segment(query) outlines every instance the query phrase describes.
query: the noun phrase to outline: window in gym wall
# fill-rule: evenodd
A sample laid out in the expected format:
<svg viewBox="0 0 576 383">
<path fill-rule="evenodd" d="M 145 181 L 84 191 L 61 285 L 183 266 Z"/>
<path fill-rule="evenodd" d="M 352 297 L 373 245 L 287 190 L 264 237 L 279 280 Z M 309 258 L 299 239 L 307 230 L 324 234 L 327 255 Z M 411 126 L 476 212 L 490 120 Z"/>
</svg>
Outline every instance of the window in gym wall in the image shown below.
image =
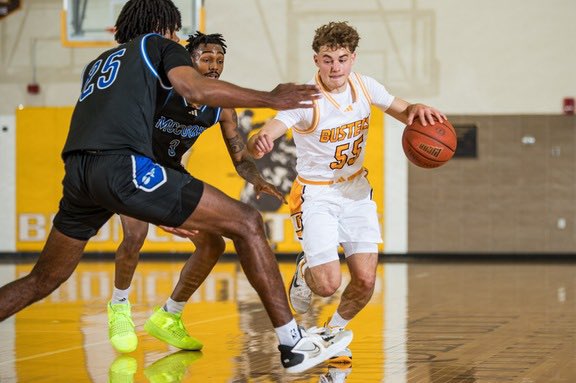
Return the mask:
<svg viewBox="0 0 576 383">
<path fill-rule="evenodd" d="M 477 126 L 474 124 L 453 124 L 456 131 L 457 137 L 458 142 L 457 149 L 454 155 L 455 158 L 477 158 Z"/>
</svg>

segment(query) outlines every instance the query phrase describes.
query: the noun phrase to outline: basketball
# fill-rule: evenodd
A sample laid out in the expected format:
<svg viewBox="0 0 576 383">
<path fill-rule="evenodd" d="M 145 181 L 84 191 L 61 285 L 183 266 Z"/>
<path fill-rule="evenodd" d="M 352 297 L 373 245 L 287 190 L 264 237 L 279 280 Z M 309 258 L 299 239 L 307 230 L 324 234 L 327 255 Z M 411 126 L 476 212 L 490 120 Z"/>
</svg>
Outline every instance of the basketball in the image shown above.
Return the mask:
<svg viewBox="0 0 576 383">
<path fill-rule="evenodd" d="M 413 164 L 423 168 L 435 168 L 443 165 L 452 158 L 456 150 L 457 144 L 457 138 L 455 130 L 449 121 L 437 122 L 433 125 L 423 126 L 419 118 L 416 118 L 411 125 L 406 126 L 403 133 L 402 140 L 402 144 L 405 155 Z"/>
</svg>

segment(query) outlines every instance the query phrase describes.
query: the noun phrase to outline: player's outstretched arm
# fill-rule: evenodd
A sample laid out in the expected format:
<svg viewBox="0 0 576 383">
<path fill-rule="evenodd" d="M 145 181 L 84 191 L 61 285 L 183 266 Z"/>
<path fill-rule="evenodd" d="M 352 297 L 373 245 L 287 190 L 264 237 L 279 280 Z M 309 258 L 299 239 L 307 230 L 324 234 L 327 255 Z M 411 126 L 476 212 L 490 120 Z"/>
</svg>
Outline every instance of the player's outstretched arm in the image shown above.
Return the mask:
<svg viewBox="0 0 576 383">
<path fill-rule="evenodd" d="M 415 104 L 411 104 L 404 100 L 396 97 L 389 108 L 385 112 L 400 121 L 408 125 L 412 124 L 415 118 L 419 118 L 423 125 L 425 126 L 429 123 L 433 126 L 436 120 L 441 122 L 447 119 L 445 115 L 436 109 L 426 105 L 417 103 Z"/>
<path fill-rule="evenodd" d="M 249 153 L 244 140 L 238 131 L 238 119 L 235 110 L 231 108 L 221 110 L 220 123 L 222 134 L 227 146 L 228 151 L 237 172 L 242 178 L 253 185 L 256 193 L 256 199 L 263 192 L 274 196 L 285 203 L 287 203 L 282 193 L 272 184 L 266 181 L 258 170 L 251 155 Z"/>
<path fill-rule="evenodd" d="M 256 108 L 265 107 L 280 110 L 312 107 L 311 101 L 320 98 L 320 93 L 316 85 L 281 84 L 269 92 L 261 91 L 240 87 L 224 81 L 211 79 L 204 77 L 191 67 L 185 66 L 181 66 L 171 69 L 168 73 L 168 77 L 174 89 L 190 103 L 229 108 L 239 107 Z"/>
<path fill-rule="evenodd" d="M 248 151 L 254 158 L 258 159 L 273 150 L 275 140 L 285 134 L 288 128 L 284 123 L 276 119 L 271 119 L 254 135 L 248 140 Z"/>
</svg>

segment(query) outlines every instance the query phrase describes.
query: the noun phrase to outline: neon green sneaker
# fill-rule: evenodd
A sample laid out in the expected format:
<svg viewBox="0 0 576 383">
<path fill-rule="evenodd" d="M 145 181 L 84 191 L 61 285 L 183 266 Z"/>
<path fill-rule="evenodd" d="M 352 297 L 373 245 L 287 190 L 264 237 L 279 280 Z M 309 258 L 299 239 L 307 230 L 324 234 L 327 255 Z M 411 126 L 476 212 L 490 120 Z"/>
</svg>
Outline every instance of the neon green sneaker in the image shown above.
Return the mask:
<svg viewBox="0 0 576 383">
<path fill-rule="evenodd" d="M 109 368 L 108 383 L 134 383 L 134 375 L 137 371 L 137 363 L 136 359 L 130 356 L 125 355 L 121 355 L 116 358 Z"/>
<path fill-rule="evenodd" d="M 125 304 L 113 304 L 109 302 L 107 307 L 109 331 L 109 338 L 112 345 L 118 352 L 127 353 L 134 351 L 137 347 L 138 343 L 138 339 L 135 333 L 134 324 L 131 318 L 131 307 L 129 303 Z"/>
<path fill-rule="evenodd" d="M 144 369 L 144 374 L 150 383 L 167 383 L 180 382 L 183 378 L 190 364 L 202 357 L 202 352 L 198 351 L 178 351 L 178 352 L 171 354 L 160 359 Z"/>
<path fill-rule="evenodd" d="M 162 307 L 156 307 L 152 316 L 145 323 L 144 328 L 148 334 L 173 346 L 185 350 L 190 350 L 197 351 L 202 349 L 203 345 L 200 341 L 190 336 L 186 330 L 181 319 L 181 314 L 175 314 L 167 312 Z"/>
</svg>

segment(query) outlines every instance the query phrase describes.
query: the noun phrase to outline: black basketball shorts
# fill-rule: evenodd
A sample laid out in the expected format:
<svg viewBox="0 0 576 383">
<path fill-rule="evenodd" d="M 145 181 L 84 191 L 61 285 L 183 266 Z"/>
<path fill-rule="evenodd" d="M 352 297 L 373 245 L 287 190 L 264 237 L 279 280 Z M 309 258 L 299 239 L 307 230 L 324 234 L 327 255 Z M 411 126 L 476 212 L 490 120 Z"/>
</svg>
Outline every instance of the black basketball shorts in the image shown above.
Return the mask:
<svg viewBox="0 0 576 383">
<path fill-rule="evenodd" d="M 157 225 L 178 227 L 189 217 L 199 202 L 204 189 L 204 184 L 187 173 L 164 167 L 143 156 L 135 154 L 112 154 L 105 152 L 80 152 L 68 155 L 65 161 L 65 176 L 63 182 L 63 196 L 59 205 L 59 210 L 53 221 L 54 227 L 64 234 L 76 239 L 87 240 L 96 234 L 114 213 L 125 215 Z"/>
</svg>

